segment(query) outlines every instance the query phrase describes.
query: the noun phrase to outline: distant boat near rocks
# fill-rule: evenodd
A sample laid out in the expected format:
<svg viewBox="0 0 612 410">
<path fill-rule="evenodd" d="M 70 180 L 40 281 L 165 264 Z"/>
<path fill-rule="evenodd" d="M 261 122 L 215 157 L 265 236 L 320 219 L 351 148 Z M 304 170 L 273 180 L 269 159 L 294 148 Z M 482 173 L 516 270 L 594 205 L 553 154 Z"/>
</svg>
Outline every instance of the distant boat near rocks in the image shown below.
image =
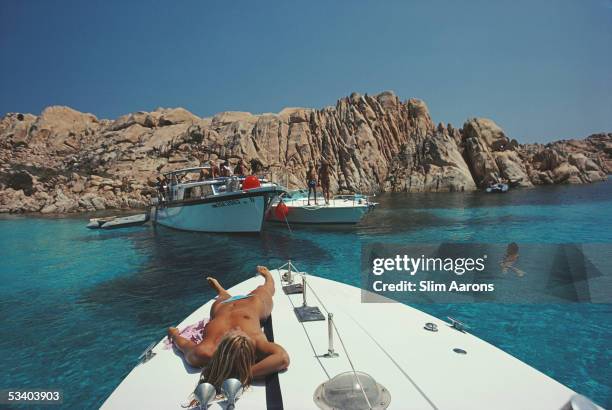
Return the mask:
<svg viewBox="0 0 612 410">
<path fill-rule="evenodd" d="M 488 193 L 504 193 L 508 192 L 509 188 L 509 185 L 504 183 L 495 183 L 497 184 L 493 184 L 488 187 L 484 190 Z"/>
</svg>

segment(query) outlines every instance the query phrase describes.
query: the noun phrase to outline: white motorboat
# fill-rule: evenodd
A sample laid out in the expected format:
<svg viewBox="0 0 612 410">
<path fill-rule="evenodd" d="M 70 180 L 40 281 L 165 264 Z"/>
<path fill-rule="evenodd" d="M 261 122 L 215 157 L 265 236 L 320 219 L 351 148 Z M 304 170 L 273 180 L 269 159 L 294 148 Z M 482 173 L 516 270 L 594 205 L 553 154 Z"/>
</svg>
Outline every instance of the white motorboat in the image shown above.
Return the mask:
<svg viewBox="0 0 612 410">
<path fill-rule="evenodd" d="M 172 228 L 191 231 L 214 232 L 260 232 L 266 212 L 274 198 L 285 190 L 278 185 L 253 176 L 243 177 L 223 177 L 207 179 L 195 178 L 189 180 L 190 176 L 210 167 L 196 167 L 183 169 L 164 174 L 167 182 L 166 186 L 160 188 L 157 203 L 151 207 L 151 220 L 155 223 Z"/>
<path fill-rule="evenodd" d="M 287 370 L 257 382 L 243 391 L 235 404 L 238 409 L 395 409 L 422 409 L 521 410 L 538 409 L 570 410 L 599 408 L 583 396 L 499 349 L 468 333 L 462 324 L 452 319 L 449 323 L 400 303 L 362 303 L 362 289 L 298 272 L 290 263 L 272 272 L 276 282 L 273 314 L 262 327 L 268 338 L 282 345 L 290 356 L 290 366 Z M 180 353 L 171 349 L 164 340 L 143 353 L 141 362 L 132 370 L 102 405 L 103 409 L 151 408 L 160 409 L 186 408 L 197 385 L 196 397 L 212 400 L 209 409 L 234 408 L 232 402 L 240 386 L 232 386 L 237 380 L 229 379 L 224 395 L 215 397 L 214 389 L 207 398 L 203 398 L 209 385 L 198 385 L 199 371 L 185 363 Z M 212 300 L 195 311 L 179 325 L 179 329 L 208 318 Z M 246 294 L 262 283 L 262 278 L 250 278 L 228 290 L 233 295 Z M 300 322 L 299 317 L 315 320 Z M 305 288 L 307 292 L 296 293 Z"/>
<path fill-rule="evenodd" d="M 307 191 L 301 190 L 297 190 L 283 195 L 272 204 L 268 213 L 268 219 L 272 221 L 294 224 L 355 224 L 361 221 L 364 216 L 378 204 L 371 201 L 369 197 L 360 194 L 348 195 L 337 195 L 330 199 L 329 203 L 325 203 L 324 199 L 319 196 L 316 201 L 312 200 L 308 201 Z"/>
</svg>

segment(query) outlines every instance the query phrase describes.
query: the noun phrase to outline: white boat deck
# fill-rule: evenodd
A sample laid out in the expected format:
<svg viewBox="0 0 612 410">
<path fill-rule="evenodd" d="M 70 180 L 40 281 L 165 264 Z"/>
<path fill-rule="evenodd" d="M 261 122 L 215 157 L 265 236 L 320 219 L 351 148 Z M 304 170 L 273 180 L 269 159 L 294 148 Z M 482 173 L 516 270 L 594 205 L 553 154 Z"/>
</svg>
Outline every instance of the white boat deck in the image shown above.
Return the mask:
<svg viewBox="0 0 612 410">
<path fill-rule="evenodd" d="M 308 203 L 308 198 L 283 198 L 283 202 L 288 206 L 295 207 L 332 208 L 344 208 L 363 207 L 367 208 L 369 206 L 367 201 L 364 198 L 361 203 L 357 200 L 349 198 L 330 198 L 329 203 L 326 203 L 325 200 L 318 196 L 316 203 L 311 196 L 310 205 Z"/>
<path fill-rule="evenodd" d="M 300 197 L 294 198 L 283 198 L 282 200 L 287 207 L 287 211 L 286 220 L 276 215 L 276 208 L 280 202 L 273 203 L 269 215 L 269 219 L 279 222 L 285 222 L 303 224 L 357 224 L 376 204 L 368 201 L 365 197 L 357 198 L 349 196 L 331 198 L 327 205 L 322 198 L 318 198 L 316 203 L 312 198 L 309 206 L 307 198 Z"/>
<path fill-rule="evenodd" d="M 327 309 L 334 314 L 334 320 L 356 369 L 371 375 L 391 393 L 390 409 L 563 409 L 575 392 L 493 346 L 469 334 L 453 329 L 446 322 L 399 303 L 361 304 L 361 289 L 310 275 L 307 279 Z M 338 358 L 316 357 L 328 351 L 328 329 L 326 321 L 299 323 L 292 308 L 301 305 L 302 294 L 286 296 L 281 288 L 279 271 L 272 271 L 277 285 L 272 316 L 274 339 L 287 350 L 291 361 L 289 369 L 279 374 L 284 409 L 317 409 L 312 397 L 316 388 L 330 377 L 352 370 L 337 335 L 333 341 Z M 159 409 L 181 408 L 198 382 L 199 372 L 185 365 L 180 355 L 171 350 L 164 350 L 161 342 L 152 351 L 157 354 L 149 361 L 136 367 L 101 407 L 108 409 L 148 408 Z M 238 402 L 236 408 L 251 409 L 281 408 L 266 404 L 266 388 L 262 382 L 247 389 Z M 230 288 L 230 294 L 246 294 L 263 282 L 260 277 L 255 277 Z M 180 329 L 208 317 L 211 300 L 179 324 Z M 319 306 L 325 315 L 325 309 L 307 289 L 309 306 Z M 436 323 L 439 330 L 431 333 L 423 328 L 426 322 Z M 224 408 L 224 402 L 212 404 L 211 409 Z M 464 349 L 468 354 L 454 353 L 453 348 Z"/>
</svg>

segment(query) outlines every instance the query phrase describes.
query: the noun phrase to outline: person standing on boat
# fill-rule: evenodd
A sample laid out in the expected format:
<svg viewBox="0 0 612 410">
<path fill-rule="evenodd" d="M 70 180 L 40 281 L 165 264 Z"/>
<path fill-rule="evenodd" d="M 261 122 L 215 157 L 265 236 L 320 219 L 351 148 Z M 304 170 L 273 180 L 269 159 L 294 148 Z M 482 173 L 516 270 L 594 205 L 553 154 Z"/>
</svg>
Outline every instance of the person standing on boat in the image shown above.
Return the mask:
<svg viewBox="0 0 612 410">
<path fill-rule="evenodd" d="M 312 191 L 314 194 L 314 198 L 315 206 L 317 202 L 316 189 L 317 181 L 316 170 L 315 172 L 314 166 L 312 162 L 309 162 L 309 166 L 307 171 L 306 174 L 306 180 L 308 188 L 308 205 L 310 205 L 310 196 Z"/>
<path fill-rule="evenodd" d="M 216 161 L 211 161 L 210 164 L 211 164 L 210 173 L 210 177 L 214 179 L 215 178 L 219 177 L 220 171 Z"/>
<path fill-rule="evenodd" d="M 234 174 L 239 176 L 243 176 L 247 175 L 248 171 L 245 163 L 243 159 L 240 159 L 234 170 Z"/>
<path fill-rule="evenodd" d="M 161 202 L 165 201 L 166 199 L 167 185 L 164 176 L 163 178 L 158 176 L 156 179 L 156 186 L 158 193 L 158 197 Z"/>
<path fill-rule="evenodd" d="M 321 165 L 319 171 L 319 182 L 322 189 L 326 204 L 329 205 L 330 193 L 329 194 L 330 182 L 329 165 L 326 159 L 323 158 L 321 161 Z"/>
<path fill-rule="evenodd" d="M 200 181 L 204 181 L 204 180 L 208 179 L 209 175 L 209 170 L 204 168 L 202 169 L 200 169 L 199 178 L 198 180 Z"/>
<path fill-rule="evenodd" d="M 182 336 L 177 328 L 168 328 L 168 338 L 183 354 L 185 359 L 192 367 L 203 367 L 199 383 L 210 383 L 220 390 L 223 381 L 229 378 L 237 378 L 245 388 L 249 386 L 253 378 L 263 377 L 286 369 L 289 365 L 289 356 L 283 347 L 273 342 L 268 341 L 260 325 L 270 317 L 273 306 L 272 297 L 275 293 L 274 280 L 268 269 L 263 266 L 258 266 L 257 271 L 266 281 L 247 295 L 238 295 L 232 296 L 212 277 L 207 278 L 209 285 L 219 294 L 210 311 L 210 320 L 203 329 L 203 341 L 197 344 L 191 340 Z"/>
<path fill-rule="evenodd" d="M 227 162 L 225 161 L 221 161 L 220 164 L 220 176 L 223 177 L 230 177 L 231 175 L 231 170 L 229 167 Z"/>
</svg>

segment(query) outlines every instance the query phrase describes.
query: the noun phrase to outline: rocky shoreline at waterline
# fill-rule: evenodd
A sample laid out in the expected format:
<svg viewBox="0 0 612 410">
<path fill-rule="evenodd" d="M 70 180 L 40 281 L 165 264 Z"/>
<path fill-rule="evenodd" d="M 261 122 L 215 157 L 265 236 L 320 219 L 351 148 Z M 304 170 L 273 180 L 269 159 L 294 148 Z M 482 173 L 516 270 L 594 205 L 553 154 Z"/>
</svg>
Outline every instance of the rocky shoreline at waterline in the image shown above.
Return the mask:
<svg viewBox="0 0 612 410">
<path fill-rule="evenodd" d="M 223 159 L 233 165 L 243 158 L 253 172 L 265 174 L 292 186 L 301 186 L 308 163 L 324 158 L 331 164 L 331 191 L 376 192 L 442 192 L 479 190 L 500 177 L 522 187 L 542 185 L 591 183 L 605 180 L 612 169 L 612 133 L 595 134 L 582 139 L 563 140 L 545 144 L 521 144 L 510 138 L 489 118 L 469 118 L 460 129 L 448 124 L 434 123 L 424 102 L 417 99 L 402 101 L 391 91 L 373 96 L 354 94 L 337 101 L 336 105 L 321 109 L 287 108 L 278 113 L 254 115 L 246 112 L 224 112 L 209 118 L 200 118 L 182 108 L 166 109 L 128 114 L 113 120 L 102 119 L 61 106 L 49 106 L 40 115 L 9 113 L 0 119 L 0 213 L 63 213 L 144 208 L 155 195 L 155 178 L 162 172 L 201 164 L 209 160 Z"/>
</svg>

